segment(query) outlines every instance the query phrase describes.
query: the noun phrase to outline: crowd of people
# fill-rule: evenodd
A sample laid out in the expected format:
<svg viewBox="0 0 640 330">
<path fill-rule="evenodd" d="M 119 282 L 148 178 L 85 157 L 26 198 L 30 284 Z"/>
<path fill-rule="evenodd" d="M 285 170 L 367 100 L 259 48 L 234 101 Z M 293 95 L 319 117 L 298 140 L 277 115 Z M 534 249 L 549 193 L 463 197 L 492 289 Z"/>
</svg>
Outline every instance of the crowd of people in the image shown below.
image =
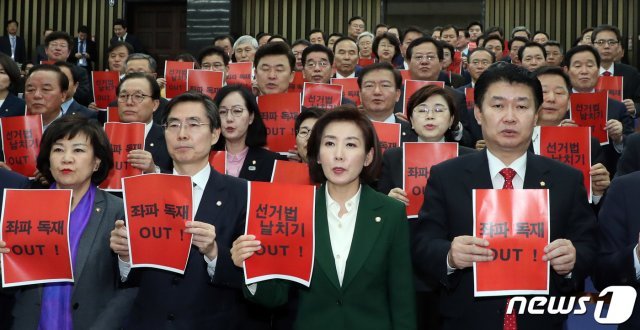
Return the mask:
<svg viewBox="0 0 640 330">
<path fill-rule="evenodd" d="M 551 237 L 542 257 L 550 265 L 549 296 L 573 296 L 585 292 L 585 282 L 593 282 L 598 290 L 614 284 L 640 288 L 640 225 L 632 209 L 640 186 L 640 139 L 633 127 L 640 101 L 640 75 L 635 67 L 621 62 L 625 54 L 619 29 L 608 24 L 585 29 L 568 50 L 546 32 L 517 27 L 507 35 L 501 27 L 485 28 L 479 21 L 462 28 L 451 25 L 431 28 L 373 25 L 358 16 L 348 19 L 346 34 L 314 29 L 304 39 L 289 41 L 285 36 L 263 32 L 255 36 L 219 36 L 197 54 L 183 53 L 174 60 L 194 62 L 196 69 L 227 72 L 231 62 L 253 62 L 252 88 L 230 84 L 221 88 L 213 99 L 197 92 L 186 92 L 169 100 L 164 97 L 166 79 L 158 75 L 155 57 L 145 53 L 144 42 L 128 32 L 125 20 L 116 20 L 106 56 L 108 70 L 121 74 L 114 101 L 121 123 L 145 123 L 145 148 L 129 152 L 128 164 L 147 173 L 170 173 L 192 177 L 195 219 L 186 223 L 186 232 L 193 235 L 193 244 L 184 275 L 156 269 L 132 268 L 122 198 L 97 188 L 113 167 L 112 147 L 101 125 L 108 119 L 94 101 L 89 73 L 95 69 L 96 49 L 86 25 L 79 28 L 75 37 L 64 31 L 45 30 L 44 41 L 30 61 L 15 20 L 9 20 L 0 43 L 0 118 L 41 114 L 44 130 L 33 180 L 13 172 L 8 164 L 0 161 L 0 188 L 72 189 L 72 200 L 69 232 L 74 282 L 23 286 L 1 291 L 0 327 L 18 329 L 428 329 L 564 329 L 567 315 L 549 313 L 516 315 L 505 312 L 509 296 L 474 298 L 474 264 L 493 261 L 496 257 L 487 240 L 473 236 L 472 189 L 549 189 Z M 247 181 L 270 181 L 276 159 L 307 163 L 311 179 L 318 184 L 315 203 L 315 262 L 310 287 L 283 280 L 269 280 L 246 286 L 242 267 L 262 246 L 257 237 L 244 234 L 247 209 Z M 600 76 L 623 76 L 623 101 L 608 99 L 606 130 L 610 143 L 603 145 L 591 138 L 591 199 L 587 194 L 580 171 L 539 154 L 539 126 L 578 126 L 569 116 L 571 93 L 594 93 Z M 266 149 L 268 132 L 255 97 L 288 92 L 297 70 L 307 82 L 330 84 L 332 78 L 358 78 L 360 105 L 343 97 L 342 105 L 332 110 L 303 107 L 295 122 L 296 143 L 286 155 Z M 403 186 L 403 148 L 395 147 L 382 152 L 373 122 L 400 123 L 402 142 L 457 142 L 460 156 L 432 167 L 418 219 L 409 221 L 404 207 L 410 202 Z M 403 113 L 405 79 L 444 82 L 444 87 L 428 84 L 409 96 Z M 211 151 L 226 150 L 226 173 L 219 173 L 208 163 Z M 640 305 L 636 299 L 633 315 L 619 328 L 640 329 Z M 473 88 L 472 108 L 467 107 L 466 88 Z M 0 253 L 10 253 L 10 246 L 0 239 Z"/>
</svg>

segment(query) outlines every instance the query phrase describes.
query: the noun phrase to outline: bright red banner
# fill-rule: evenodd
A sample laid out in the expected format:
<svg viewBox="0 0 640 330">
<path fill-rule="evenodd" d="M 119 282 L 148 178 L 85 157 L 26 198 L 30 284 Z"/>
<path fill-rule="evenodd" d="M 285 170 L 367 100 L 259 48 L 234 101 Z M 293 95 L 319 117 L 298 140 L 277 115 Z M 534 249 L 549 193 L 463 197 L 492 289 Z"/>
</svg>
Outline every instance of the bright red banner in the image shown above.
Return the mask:
<svg viewBox="0 0 640 330">
<path fill-rule="evenodd" d="M 294 73 L 294 77 L 293 81 L 289 84 L 288 92 L 291 93 L 302 93 L 304 86 L 305 81 L 304 80 L 303 75 L 301 71 L 295 71 Z"/>
<path fill-rule="evenodd" d="M 285 183 L 307 185 L 314 185 L 309 175 L 309 169 L 307 164 L 293 161 L 275 160 L 274 166 L 272 175 L 271 180 L 272 183 Z"/>
<path fill-rule="evenodd" d="M 187 91 L 187 71 L 194 68 L 194 62 L 169 61 L 165 61 L 165 70 L 164 75 L 166 82 L 165 92 L 168 99 L 173 98 Z"/>
<path fill-rule="evenodd" d="M 401 142 L 401 125 L 398 123 L 388 123 L 375 121 L 371 121 L 376 131 L 379 141 L 382 153 L 384 153 L 387 149 L 395 147 L 399 147 Z"/>
<path fill-rule="evenodd" d="M 244 262 L 245 283 L 249 284 L 270 279 L 278 278 L 294 281 L 306 286 L 310 286 L 314 257 L 315 187 L 302 185 L 280 183 L 248 182 L 248 196 L 247 217 L 245 234 L 254 235 L 260 240 L 262 249 L 258 251 Z"/>
<path fill-rule="evenodd" d="M 223 87 L 223 78 L 224 74 L 223 72 L 204 70 L 187 70 L 187 91 L 195 90 L 204 94 L 208 96 L 213 99 L 218 91 Z"/>
<path fill-rule="evenodd" d="M 2 286 L 7 287 L 56 282 L 74 282 L 68 235 L 72 190 L 63 189 L 27 190 L 11 189 L 5 189 L 3 201 L 0 240 L 5 241 L 11 252 L 7 254 L 1 254 L 2 276 Z"/>
<path fill-rule="evenodd" d="M 474 263 L 474 297 L 533 294 L 549 294 L 549 263 L 542 260 L 544 249 L 550 242 L 549 211 L 549 197 L 547 189 L 473 189 L 474 222 L 474 236 L 488 240 L 489 244 L 488 248 L 492 250 L 494 257 L 494 261 Z"/>
<path fill-rule="evenodd" d="M 276 152 L 286 152 L 295 147 L 295 120 L 301 111 L 300 100 L 300 93 L 280 93 L 258 96 L 257 100 L 264 123 L 267 129 L 267 145 L 270 150 Z"/>
<path fill-rule="evenodd" d="M 317 83 L 313 83 L 305 82 L 304 84 L 302 97 L 303 101 L 302 105 L 305 107 L 316 107 L 329 110 L 341 105 L 342 101 L 342 95 L 343 89 L 341 85 L 336 85 Z"/>
<path fill-rule="evenodd" d="M 28 177 L 33 177 L 36 170 L 36 161 L 43 132 L 42 115 L 28 115 L 26 116 L 17 116 L 0 118 L 0 127 L 4 162 L 14 171 Z"/>
<path fill-rule="evenodd" d="M 609 143 L 609 137 L 605 128 L 608 116 L 608 98 L 606 92 L 597 92 L 593 93 L 574 93 L 570 95 L 571 111 L 570 117 L 578 126 L 587 127 L 591 127 L 593 136 L 599 140 L 601 145 L 605 145 Z"/>
<path fill-rule="evenodd" d="M 119 114 L 118 107 L 108 107 L 107 110 L 107 122 L 121 122 Z"/>
<path fill-rule="evenodd" d="M 343 88 L 342 96 L 347 99 L 351 100 L 357 105 L 361 105 L 360 94 L 360 90 L 357 82 L 357 78 L 331 78 L 331 84 L 337 85 L 341 85 Z"/>
<path fill-rule="evenodd" d="M 252 62 L 243 62 L 239 63 L 229 63 L 228 67 L 228 71 L 226 77 L 226 81 L 227 85 L 239 84 L 245 86 L 247 89 L 252 90 Z"/>
<path fill-rule="evenodd" d="M 226 174 L 226 151 L 212 151 L 210 152 L 209 161 L 210 165 L 218 172 L 224 174 Z"/>
<path fill-rule="evenodd" d="M 407 218 L 417 218 L 420 209 L 423 203 L 426 190 L 427 181 L 430 175 L 431 167 L 444 161 L 458 156 L 458 143 L 452 142 L 433 143 L 427 142 L 408 142 L 403 144 L 403 189 L 406 193 L 409 200 L 407 207 Z"/>
<path fill-rule="evenodd" d="M 434 81 L 412 80 L 406 80 L 404 86 L 403 113 L 407 116 L 407 105 L 410 98 L 413 94 L 421 88 L 428 85 L 435 85 L 444 88 L 444 82 L 440 81 Z"/>
<path fill-rule="evenodd" d="M 589 127 L 574 127 L 547 126 L 541 127 L 540 134 L 540 154 L 567 164 L 581 171 L 583 174 L 584 184 L 590 204 L 591 200 L 592 191 L 590 171 L 591 166 L 590 162 L 591 158 L 591 133 Z"/>
<path fill-rule="evenodd" d="M 402 79 L 402 85 L 404 86 L 407 80 L 411 80 L 411 74 L 409 70 L 397 70 L 400 72 Z"/>
<path fill-rule="evenodd" d="M 358 61 L 357 65 L 363 68 L 370 65 L 375 63 L 375 59 L 373 58 L 368 58 L 370 59 L 364 58 L 359 58 Z"/>
<path fill-rule="evenodd" d="M 452 56 L 452 62 L 446 70 L 452 73 L 459 74 L 459 76 L 462 72 L 463 61 L 462 60 L 462 56 L 461 52 L 457 51 L 456 50 Z"/>
<path fill-rule="evenodd" d="M 122 123 L 108 122 L 104 124 L 104 129 L 111 144 L 113 153 L 114 167 L 109 173 L 107 179 L 100 184 L 100 188 L 110 191 L 119 191 L 122 189 L 121 180 L 123 178 L 142 174 L 142 170 L 133 167 L 127 160 L 127 156 L 131 150 L 141 149 L 144 150 L 145 141 L 145 124 L 141 123 Z"/>
<path fill-rule="evenodd" d="M 474 97 L 474 88 L 465 88 L 465 94 L 466 104 L 467 110 L 473 113 L 475 104 Z"/>
<path fill-rule="evenodd" d="M 123 179 L 123 187 L 129 243 L 130 259 L 132 268 L 143 267 L 155 268 L 183 274 L 188 260 L 192 242 L 192 235 L 184 232 L 186 221 L 193 221 L 192 188 L 192 182 L 190 176 L 183 176 L 164 174 L 148 174 Z"/>
<path fill-rule="evenodd" d="M 608 92 L 608 97 L 615 100 L 622 102 L 624 98 L 623 91 L 623 76 L 600 76 L 597 84 L 595 88 L 597 92 Z"/>
<path fill-rule="evenodd" d="M 119 73 L 114 71 L 91 71 L 94 101 L 99 109 L 106 109 L 111 102 L 117 100 L 116 90 L 119 83 Z"/>
</svg>

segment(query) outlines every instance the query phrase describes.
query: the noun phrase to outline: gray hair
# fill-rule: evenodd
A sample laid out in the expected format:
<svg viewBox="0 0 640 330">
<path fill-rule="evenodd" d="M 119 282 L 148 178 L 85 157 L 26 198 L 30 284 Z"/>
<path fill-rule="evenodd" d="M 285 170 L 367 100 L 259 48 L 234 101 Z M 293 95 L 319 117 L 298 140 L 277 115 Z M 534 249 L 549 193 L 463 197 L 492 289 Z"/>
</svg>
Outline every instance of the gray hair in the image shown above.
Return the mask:
<svg viewBox="0 0 640 330">
<path fill-rule="evenodd" d="M 367 31 L 365 31 L 358 35 L 357 40 L 357 44 L 359 44 L 360 40 L 365 37 L 369 37 L 373 40 L 375 37 L 371 32 Z"/>
<path fill-rule="evenodd" d="M 151 56 L 147 54 L 139 53 L 133 53 L 128 56 L 125 62 L 124 69 L 124 71 L 126 71 L 128 62 L 132 60 L 147 60 L 149 64 L 149 67 L 152 73 L 155 73 L 157 69 L 157 63 L 155 59 Z"/>
<path fill-rule="evenodd" d="M 233 46 L 233 50 L 235 51 L 241 44 L 244 44 L 249 43 L 256 50 L 259 46 L 258 41 L 253 37 L 249 35 L 243 35 L 236 40 Z"/>
</svg>

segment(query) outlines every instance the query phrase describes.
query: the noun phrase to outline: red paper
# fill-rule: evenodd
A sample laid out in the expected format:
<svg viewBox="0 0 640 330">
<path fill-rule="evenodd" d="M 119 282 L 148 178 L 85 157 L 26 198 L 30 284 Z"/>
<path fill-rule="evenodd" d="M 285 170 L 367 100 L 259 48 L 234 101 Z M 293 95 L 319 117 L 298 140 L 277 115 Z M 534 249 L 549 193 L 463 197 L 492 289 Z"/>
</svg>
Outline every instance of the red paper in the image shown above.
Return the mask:
<svg viewBox="0 0 640 330">
<path fill-rule="evenodd" d="M 404 85 L 407 80 L 411 80 L 411 74 L 409 70 L 397 70 L 400 72 L 402 79 L 402 83 L 403 87 Z"/>
<path fill-rule="evenodd" d="M 421 88 L 428 85 L 435 85 L 444 88 L 444 82 L 440 81 L 434 81 L 412 80 L 406 80 L 404 86 L 403 113 L 407 116 L 407 105 L 410 98 L 413 94 Z"/>
<path fill-rule="evenodd" d="M 293 80 L 289 85 L 288 92 L 291 93 L 302 93 L 305 81 L 304 80 L 303 75 L 301 71 L 295 71 Z"/>
<path fill-rule="evenodd" d="M 226 151 L 212 151 L 210 152 L 209 161 L 210 165 L 218 172 L 221 173 L 226 174 Z"/>
<path fill-rule="evenodd" d="M 117 99 L 116 91 L 119 83 L 119 73 L 114 71 L 92 71 L 92 84 L 94 101 L 99 109 L 106 109 L 110 103 Z"/>
<path fill-rule="evenodd" d="M 114 167 L 110 172 L 106 180 L 100 184 L 100 188 L 110 191 L 119 191 L 122 189 L 121 182 L 121 178 L 142 174 L 142 170 L 135 168 L 128 163 L 127 158 L 129 151 L 139 149 L 144 150 L 145 140 L 144 134 L 145 124 L 141 123 L 121 123 L 107 122 L 104 126 L 105 131 L 113 149 Z"/>
<path fill-rule="evenodd" d="M 270 150 L 276 152 L 286 152 L 291 149 L 295 148 L 295 120 L 300 113 L 301 109 L 300 104 L 300 93 L 280 93 L 278 94 L 262 95 L 257 98 L 258 103 L 264 123 L 267 129 L 267 145 Z"/>
<path fill-rule="evenodd" d="M 549 200 L 548 189 L 473 189 L 474 222 L 474 236 L 487 239 L 495 257 L 494 261 L 474 263 L 474 297 L 510 295 L 541 294 L 549 294 L 549 263 L 542 260 L 544 247 L 549 244 L 550 239 L 549 214 Z"/>
<path fill-rule="evenodd" d="M 424 200 L 424 195 L 427 188 L 427 181 L 430 175 L 431 167 L 444 161 L 458 156 L 458 143 L 452 142 L 433 143 L 427 142 L 408 142 L 403 144 L 403 189 L 407 194 L 409 201 L 407 208 L 407 218 L 416 218 Z"/>
<path fill-rule="evenodd" d="M 148 174 L 123 179 L 124 195 L 127 229 L 129 237 L 129 245 L 131 268 L 146 267 L 156 268 L 183 274 L 188 260 L 192 242 L 192 235 L 184 232 L 186 221 L 193 221 L 192 188 L 192 182 L 190 176 L 183 176 L 164 174 Z"/>
<path fill-rule="evenodd" d="M 107 110 L 107 122 L 121 122 L 119 114 L 118 107 L 108 107 Z"/>
<path fill-rule="evenodd" d="M 373 58 L 368 58 L 370 59 L 364 58 L 359 58 L 358 61 L 358 66 L 363 67 L 363 68 L 370 65 L 375 63 L 375 59 Z"/>
<path fill-rule="evenodd" d="M 379 141 L 382 153 L 384 153 L 387 149 L 400 146 L 401 136 L 401 125 L 398 123 L 387 123 L 383 122 L 371 121 L 376 131 Z"/>
<path fill-rule="evenodd" d="M 187 90 L 195 90 L 204 94 L 208 96 L 213 99 L 218 91 L 223 87 L 223 78 L 224 74 L 223 72 L 204 70 L 187 70 Z"/>
<path fill-rule="evenodd" d="M 294 281 L 309 287 L 313 266 L 314 252 L 315 186 L 310 186 L 280 183 L 248 182 L 248 200 L 246 228 L 245 234 L 256 235 L 256 239 L 261 241 L 262 249 L 244 261 L 245 282 L 249 284 L 270 279 L 278 278 Z"/>
<path fill-rule="evenodd" d="M 609 143 L 609 139 L 607 131 L 605 129 L 608 116 L 608 107 L 607 92 L 596 92 L 594 93 L 574 93 L 570 95 L 571 111 L 571 119 L 575 121 L 578 126 L 588 127 L 592 127 L 592 135 L 598 139 L 601 145 L 605 145 Z"/>
<path fill-rule="evenodd" d="M 252 87 L 252 67 L 253 63 L 249 62 L 243 62 L 239 63 L 229 63 L 228 67 L 228 71 L 226 77 L 226 81 L 227 85 L 239 84 L 244 86 L 251 91 Z"/>
<path fill-rule="evenodd" d="M 452 62 L 446 70 L 452 73 L 458 74 L 460 75 L 462 71 L 462 64 L 463 64 L 461 52 L 457 51 L 456 50 L 452 56 Z"/>
<path fill-rule="evenodd" d="M 597 84 L 595 88 L 599 93 L 603 91 L 608 92 L 608 97 L 615 100 L 622 102 L 624 98 L 623 91 L 623 76 L 600 76 Z"/>
<path fill-rule="evenodd" d="M 341 85 L 343 88 L 342 96 L 347 99 L 351 100 L 357 105 L 361 105 L 360 94 L 360 90 L 357 82 L 357 78 L 331 78 L 331 84 L 337 85 Z"/>
<path fill-rule="evenodd" d="M 466 104 L 467 110 L 473 113 L 474 109 L 475 102 L 474 99 L 474 88 L 465 88 L 465 94 Z"/>
<path fill-rule="evenodd" d="M 589 127 L 571 127 L 548 126 L 541 127 L 540 136 L 540 154 L 567 164 L 579 170 L 583 173 L 584 183 L 589 202 L 591 203 L 591 199 L 592 191 L 590 171 L 591 166 L 590 162 L 591 156 L 591 133 Z"/>
<path fill-rule="evenodd" d="M 275 160 L 274 166 L 272 175 L 271 180 L 272 183 L 285 183 L 305 185 L 314 185 L 309 175 L 309 169 L 307 164 L 293 161 Z"/>
<path fill-rule="evenodd" d="M 4 194 L 0 240 L 5 241 L 12 252 L 8 254 L 0 254 L 2 262 L 2 286 L 7 287 L 56 282 L 73 282 L 73 275 L 68 234 L 72 191 L 64 189 L 29 190 L 5 189 Z"/>
<path fill-rule="evenodd" d="M 4 158 L 4 162 L 14 171 L 28 177 L 33 177 L 36 170 L 36 161 L 43 132 L 42 115 L 28 115 L 26 116 L 17 116 L 0 118 L 0 130 L 2 133 L 2 146 Z"/>
<path fill-rule="evenodd" d="M 56 61 L 54 60 L 41 60 L 40 63 L 41 64 L 54 65 Z"/>
<path fill-rule="evenodd" d="M 336 85 L 317 83 L 313 83 L 305 82 L 303 90 L 303 107 L 317 107 L 329 110 L 341 105 L 342 91 L 343 89 L 341 85 Z"/>
<path fill-rule="evenodd" d="M 166 87 L 165 92 L 167 98 L 173 98 L 187 91 L 187 70 L 194 69 L 194 62 L 166 61 L 165 64 L 165 69 L 164 76 L 166 80 Z"/>
</svg>

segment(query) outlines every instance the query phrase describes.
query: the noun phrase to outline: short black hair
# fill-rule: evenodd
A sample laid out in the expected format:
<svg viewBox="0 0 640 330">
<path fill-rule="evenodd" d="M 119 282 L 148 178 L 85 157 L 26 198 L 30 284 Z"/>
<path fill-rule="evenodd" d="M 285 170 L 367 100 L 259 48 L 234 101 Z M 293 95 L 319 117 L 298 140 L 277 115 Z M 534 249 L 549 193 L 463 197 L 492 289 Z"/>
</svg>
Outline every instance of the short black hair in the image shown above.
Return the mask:
<svg viewBox="0 0 640 330">
<path fill-rule="evenodd" d="M 66 41 L 68 45 L 69 49 L 73 48 L 74 42 L 73 44 L 73 40 L 71 37 L 67 32 L 61 31 L 54 31 L 46 37 L 45 38 L 44 43 L 47 48 L 52 41 L 62 39 Z"/>
<path fill-rule="evenodd" d="M 321 33 L 323 37 L 324 40 L 325 32 L 320 29 L 313 29 L 309 31 L 307 35 L 307 40 L 310 40 L 311 35 L 315 33 Z"/>
<path fill-rule="evenodd" d="M 271 56 L 282 55 L 286 56 L 290 65 L 290 70 L 293 71 L 295 67 L 296 60 L 293 54 L 289 45 L 283 42 L 271 42 L 273 43 L 268 43 L 258 48 L 255 54 L 254 59 L 254 68 L 257 68 L 260 61 L 263 57 L 267 56 Z"/>
<path fill-rule="evenodd" d="M 497 32 L 502 39 L 504 39 L 505 36 L 503 28 L 498 26 L 492 26 L 484 32 L 485 35 L 489 35 Z"/>
<path fill-rule="evenodd" d="M 340 43 L 344 41 L 349 41 L 354 43 L 355 44 L 358 51 L 359 53 L 359 47 L 357 41 L 350 37 L 349 37 L 343 36 L 345 37 L 341 37 L 334 42 L 333 48 L 332 50 L 335 55 L 336 50 L 336 46 Z"/>
<path fill-rule="evenodd" d="M 602 24 L 593 29 L 591 36 L 591 41 L 593 45 L 598 34 L 602 32 L 608 31 L 613 32 L 616 36 L 617 41 L 621 41 L 622 38 L 620 30 L 615 26 L 607 24 Z"/>
<path fill-rule="evenodd" d="M 57 61 L 52 65 L 54 65 L 60 68 L 63 67 L 67 68 L 71 72 L 71 76 L 73 80 L 73 82 L 69 81 L 69 85 L 74 85 L 72 84 L 80 83 L 79 82 L 81 78 L 81 73 L 77 68 L 76 66 L 68 62 L 64 61 Z"/>
<path fill-rule="evenodd" d="M 431 43 L 436 47 L 438 58 L 441 62 L 444 57 L 442 44 L 438 40 L 434 39 L 430 36 L 425 36 L 420 38 L 419 38 L 412 41 L 407 48 L 405 54 L 408 62 L 410 61 L 413 53 L 413 48 L 425 43 Z"/>
<path fill-rule="evenodd" d="M 523 42 L 525 44 L 529 43 L 530 41 L 529 39 L 522 37 L 514 37 L 508 41 L 508 49 L 511 50 L 513 43 L 517 41 Z"/>
<path fill-rule="evenodd" d="M 10 24 L 13 23 L 14 23 L 19 26 L 19 22 L 17 20 L 13 19 L 9 19 L 6 21 L 5 28 L 6 30 Z"/>
<path fill-rule="evenodd" d="M 88 119 L 83 116 L 65 116 L 53 121 L 43 134 L 39 153 L 36 161 L 39 172 L 50 182 L 56 182 L 51 172 L 50 156 L 53 145 L 60 139 L 71 139 L 80 134 L 84 134 L 89 140 L 96 158 L 100 160 L 100 164 L 97 171 L 92 174 L 91 181 L 94 185 L 98 185 L 104 181 L 113 167 L 113 155 L 111 145 L 105 132 L 99 125 L 97 121 Z"/>
<path fill-rule="evenodd" d="M 358 20 L 362 20 L 366 25 L 366 21 L 360 16 L 355 16 L 351 17 L 348 21 L 348 25 L 350 25 L 353 21 Z"/>
<path fill-rule="evenodd" d="M 322 115 L 323 116 L 326 111 L 320 108 L 316 107 L 311 107 L 307 108 L 302 108 L 302 110 L 300 114 L 296 118 L 294 126 L 295 130 L 295 133 L 298 134 L 301 125 L 306 119 L 313 118 L 319 119 Z"/>
<path fill-rule="evenodd" d="M 41 64 L 33 66 L 29 72 L 26 78 L 27 81 L 30 76 L 37 72 L 52 72 L 56 74 L 58 78 L 58 84 L 62 91 L 67 91 L 69 87 L 69 81 L 66 75 L 61 71 L 59 67 L 51 64 Z"/>
<path fill-rule="evenodd" d="M 535 76 L 522 66 L 504 62 L 496 62 L 485 71 L 480 76 L 476 82 L 474 92 L 474 100 L 477 107 L 482 111 L 482 104 L 485 96 L 490 86 L 496 83 L 503 82 L 510 84 L 522 84 L 530 88 L 534 99 L 535 109 L 536 113 L 539 109 L 543 101 L 543 94 L 540 82 Z"/>
<path fill-rule="evenodd" d="M 301 61 L 303 66 L 306 64 L 306 60 L 308 56 L 311 52 L 321 52 L 326 54 L 331 65 L 333 65 L 334 61 L 334 55 L 332 50 L 325 46 L 320 44 L 312 44 L 304 49 L 302 53 Z"/>
<path fill-rule="evenodd" d="M 542 45 L 543 47 L 550 46 L 555 46 L 559 48 L 562 54 L 563 53 L 564 55 L 564 49 L 562 45 L 561 45 L 559 41 L 555 40 L 550 40 L 548 41 Z"/>
<path fill-rule="evenodd" d="M 442 33 L 443 32 L 447 30 L 453 29 L 456 33 L 456 37 L 457 37 L 459 28 L 456 26 L 452 24 L 447 24 L 449 25 L 445 25 L 442 29 Z"/>
<path fill-rule="evenodd" d="M 115 27 L 117 25 L 119 25 L 123 27 L 121 28 L 127 29 L 128 28 L 126 20 L 122 19 L 123 18 L 119 18 L 115 20 L 114 21 L 112 26 Z"/>
<path fill-rule="evenodd" d="M 547 54 L 546 56 L 546 51 L 542 45 L 538 43 L 530 41 L 531 42 L 528 42 L 523 46 L 519 48 L 518 53 L 518 58 L 522 61 L 524 50 L 528 48 L 538 48 L 541 50 L 545 60 L 546 60 Z"/>
<path fill-rule="evenodd" d="M 268 40 L 267 42 L 269 43 L 274 39 L 280 39 L 284 40 L 284 44 L 285 42 L 288 46 L 290 44 L 289 40 L 285 37 L 283 35 L 277 34 L 273 34 Z"/>
<path fill-rule="evenodd" d="M 383 23 L 380 23 L 376 25 L 373 31 L 374 31 L 374 35 L 377 31 L 377 29 L 382 28 L 387 28 L 387 30 L 389 26 Z"/>
<path fill-rule="evenodd" d="M 424 30 L 421 28 L 417 26 L 409 26 L 401 33 L 400 38 L 401 43 L 404 43 L 406 35 L 411 32 L 418 33 L 422 36 L 426 35 L 425 34 Z"/>
<path fill-rule="evenodd" d="M 215 42 L 227 39 L 228 40 L 230 41 L 231 45 L 233 45 L 235 41 L 233 37 L 229 35 L 221 35 L 217 36 L 213 39 L 212 44 L 215 44 Z"/>
<path fill-rule="evenodd" d="M 133 46 L 127 42 L 116 41 L 107 48 L 106 54 L 109 54 L 116 49 L 120 47 L 125 47 L 127 50 L 129 55 L 135 52 L 134 51 Z"/>
<path fill-rule="evenodd" d="M 297 39 L 291 44 L 291 48 L 292 48 L 298 45 L 304 45 L 307 47 L 311 46 L 312 44 L 309 40 L 305 39 Z"/>
<path fill-rule="evenodd" d="M 90 34 L 90 30 L 87 25 L 83 25 L 79 27 L 77 32 L 81 33 Z"/>
<path fill-rule="evenodd" d="M 496 58 L 495 54 L 491 51 L 487 49 L 482 47 L 478 47 L 470 51 L 469 52 L 467 57 L 469 62 L 471 62 L 471 59 L 472 55 L 478 52 L 485 52 L 491 55 L 491 63 L 495 63 L 496 62 Z"/>
<path fill-rule="evenodd" d="M 489 41 L 494 40 L 498 40 L 500 44 L 501 47 L 504 48 L 504 39 L 496 35 L 487 35 L 484 39 L 484 44 L 482 45 L 486 45 Z"/>
<path fill-rule="evenodd" d="M 531 39 L 531 33 L 527 27 L 525 26 L 517 26 L 513 28 L 511 32 L 511 37 L 513 40 L 515 33 L 520 32 L 525 32 L 527 35 L 527 39 Z"/>
<path fill-rule="evenodd" d="M 484 27 L 482 23 L 478 21 L 473 21 L 469 23 L 466 28 L 467 32 L 472 26 L 476 26 L 476 25 L 480 27 L 481 31 L 484 31 Z"/>
<path fill-rule="evenodd" d="M 333 32 L 335 33 L 332 33 L 328 36 L 327 41 L 333 37 L 341 37 L 345 36 L 343 34 L 338 32 Z"/>
<path fill-rule="evenodd" d="M 362 69 L 357 79 L 358 85 L 361 90 L 362 88 L 362 82 L 365 76 L 372 72 L 377 71 L 384 70 L 388 71 L 392 73 L 394 77 L 395 89 L 402 89 L 402 77 L 399 71 L 394 68 L 393 65 L 387 62 L 379 62 L 367 66 Z"/>
<path fill-rule="evenodd" d="M 556 66 L 544 66 L 537 68 L 534 72 L 534 73 L 538 78 L 543 75 L 556 75 L 562 77 L 565 82 L 568 91 L 569 91 L 570 94 L 572 90 L 572 86 L 570 78 L 566 72 L 560 67 Z"/>
<path fill-rule="evenodd" d="M 459 36 L 461 32 L 464 34 L 465 38 L 470 38 L 470 34 L 467 29 L 462 28 L 458 28 L 456 32 L 457 32 L 457 36 Z"/>
<path fill-rule="evenodd" d="M 188 102 L 194 102 L 202 104 L 204 107 L 206 115 L 210 122 L 210 131 L 212 132 L 216 129 L 221 129 L 221 122 L 217 107 L 211 98 L 198 91 L 191 90 L 181 94 L 176 97 L 171 99 L 166 106 L 166 108 L 161 117 L 161 124 L 166 124 L 172 110 L 177 104 Z"/>
<path fill-rule="evenodd" d="M 442 41 L 437 41 L 441 44 L 443 51 L 443 59 L 444 57 L 444 50 L 445 48 L 449 50 L 452 59 L 453 59 L 455 51 L 455 47 L 452 45 L 446 42 Z"/>
<path fill-rule="evenodd" d="M 579 45 L 568 50 L 565 55 L 563 61 L 563 66 L 568 68 L 569 67 L 570 67 L 572 57 L 578 53 L 584 52 L 588 52 L 592 53 L 595 58 L 597 67 L 600 67 L 601 59 L 599 53 L 593 46 L 589 45 Z"/>
<path fill-rule="evenodd" d="M 197 57 L 197 63 L 201 64 L 204 58 L 208 56 L 214 55 L 218 55 L 222 57 L 224 65 L 226 66 L 230 63 L 230 58 L 228 54 L 221 47 L 215 46 L 207 46 L 200 51 Z"/>
<path fill-rule="evenodd" d="M 267 143 L 267 130 L 262 118 L 260 112 L 256 99 L 252 92 L 242 85 L 227 85 L 220 89 L 217 93 L 213 101 L 217 108 L 219 109 L 221 103 L 230 93 L 239 93 L 242 98 L 249 113 L 254 115 L 253 121 L 248 125 L 245 143 L 245 145 L 251 148 L 256 147 L 264 147 Z M 217 142 L 213 147 L 214 150 L 225 150 L 225 139 L 222 134 Z"/>
<path fill-rule="evenodd" d="M 121 87 L 125 81 L 133 79 L 141 79 L 146 80 L 149 84 L 151 92 L 151 98 L 154 100 L 159 100 L 161 96 L 160 88 L 156 80 L 152 76 L 142 72 L 135 72 L 126 74 L 123 78 L 119 83 L 116 89 L 116 95 L 120 95 Z"/>
<path fill-rule="evenodd" d="M 380 42 L 385 39 L 393 45 L 395 52 L 391 62 L 395 62 L 398 57 L 402 56 L 400 48 L 400 42 L 398 38 L 393 34 L 386 32 L 374 38 L 372 48 L 372 52 L 378 57 L 378 47 Z"/>
<path fill-rule="evenodd" d="M 549 34 L 544 31 L 540 30 L 536 30 L 532 35 L 532 39 L 538 34 L 543 34 L 547 39 L 551 39 L 550 38 Z"/>
</svg>

